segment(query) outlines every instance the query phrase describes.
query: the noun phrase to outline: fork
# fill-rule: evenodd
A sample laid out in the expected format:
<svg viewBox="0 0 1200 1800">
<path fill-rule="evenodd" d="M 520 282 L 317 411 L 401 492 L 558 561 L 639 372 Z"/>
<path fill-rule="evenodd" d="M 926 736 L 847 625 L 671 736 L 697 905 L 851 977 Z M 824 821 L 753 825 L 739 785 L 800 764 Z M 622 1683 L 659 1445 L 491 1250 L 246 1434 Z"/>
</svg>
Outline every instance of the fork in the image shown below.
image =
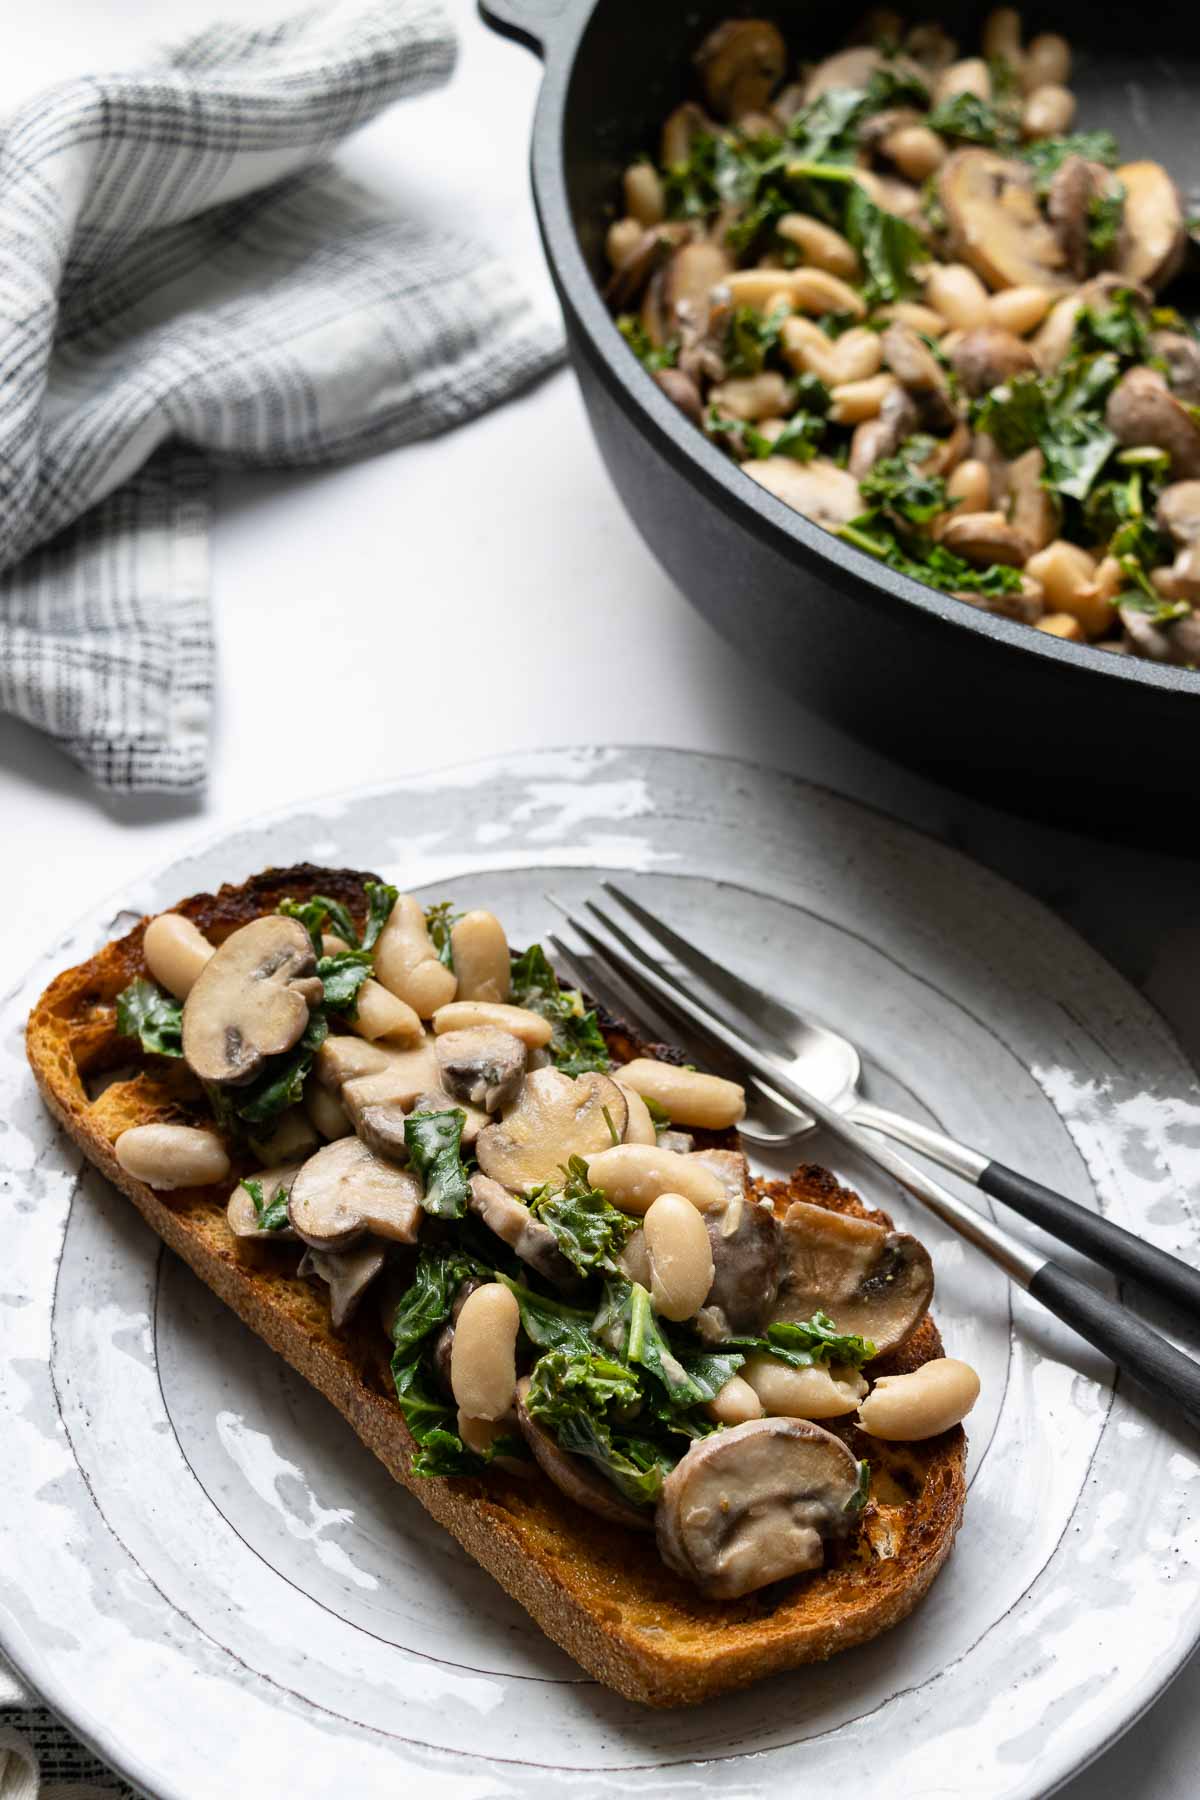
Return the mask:
<svg viewBox="0 0 1200 1800">
<path fill-rule="evenodd" d="M 859 1057 L 848 1041 L 826 1033 L 841 1050 L 841 1066 L 852 1074 L 831 1103 L 805 1084 L 810 1065 L 792 1049 L 788 1034 L 799 1024 L 804 1033 L 823 1032 L 701 954 L 637 902 L 606 881 L 605 890 L 634 917 L 649 938 L 672 953 L 683 967 L 745 1014 L 756 1034 L 753 1039 L 688 987 L 594 901 L 584 902 L 604 935 L 548 895 L 589 950 L 595 970 L 643 993 L 647 990 L 761 1084 L 761 1092 L 794 1112 L 805 1130 L 820 1126 L 876 1167 L 1001 1268 L 1005 1274 L 1150 1391 L 1200 1427 L 1200 1365 L 1120 1305 L 979 1212 L 863 1128 L 865 1124 L 931 1156 L 1102 1265 L 1187 1308 L 1193 1322 L 1200 1316 L 1200 1272 L 1069 1200 L 929 1128 L 867 1105 L 857 1094 Z M 568 962 L 580 960 L 553 934 L 550 946 Z"/>
</svg>

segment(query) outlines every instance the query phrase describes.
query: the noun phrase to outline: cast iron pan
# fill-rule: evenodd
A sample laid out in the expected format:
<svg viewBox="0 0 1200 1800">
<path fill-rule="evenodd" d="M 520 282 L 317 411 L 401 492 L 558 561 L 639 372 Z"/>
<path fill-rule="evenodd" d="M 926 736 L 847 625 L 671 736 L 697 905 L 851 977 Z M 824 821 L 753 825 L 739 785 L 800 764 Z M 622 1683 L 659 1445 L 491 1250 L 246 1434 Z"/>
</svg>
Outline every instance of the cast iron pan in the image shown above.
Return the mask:
<svg viewBox="0 0 1200 1800">
<path fill-rule="evenodd" d="M 667 0 L 479 0 L 488 23 L 544 55 L 546 70 L 532 140 L 532 180 L 542 239 L 564 313 L 569 347 L 597 442 L 621 499 L 651 550 L 690 600 L 739 652 L 765 665 L 783 687 L 885 752 L 1004 806 L 1117 835 L 1147 837 L 1190 851 L 1177 802 L 1194 794 L 1200 745 L 1200 674 L 1071 645 L 932 591 L 844 545 L 755 485 L 672 406 L 627 351 L 596 286 L 622 168 L 637 151 L 655 145 L 665 113 L 689 93 L 689 56 L 709 28 L 732 13 L 773 17 L 794 50 L 817 59 L 841 45 L 861 10 L 750 5 L 710 0 L 679 8 Z M 1159 12 L 1121 0 L 1116 6 L 1062 5 L 1026 14 L 1026 32 L 1058 29 L 1073 43 L 1080 126 L 1106 126 L 1116 133 L 1125 158 L 1152 157 L 1170 168 L 1191 211 L 1200 183 L 1200 24 L 1192 11 Z M 919 5 L 914 17 L 937 17 L 973 48 L 986 9 Z"/>
</svg>

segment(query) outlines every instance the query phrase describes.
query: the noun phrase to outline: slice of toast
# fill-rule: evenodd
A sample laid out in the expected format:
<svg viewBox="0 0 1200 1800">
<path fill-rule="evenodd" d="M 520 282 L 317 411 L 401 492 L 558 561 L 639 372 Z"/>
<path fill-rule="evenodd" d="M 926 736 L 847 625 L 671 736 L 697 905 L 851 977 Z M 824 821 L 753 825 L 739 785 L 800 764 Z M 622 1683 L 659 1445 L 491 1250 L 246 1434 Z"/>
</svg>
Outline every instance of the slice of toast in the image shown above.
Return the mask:
<svg viewBox="0 0 1200 1800">
<path fill-rule="evenodd" d="M 372 1315 L 339 1334 L 332 1331 L 325 1289 L 295 1275 L 297 1255 L 281 1248 L 253 1266 L 238 1258 L 224 1207 L 239 1168 L 221 1187 L 157 1193 L 121 1169 L 112 1146 L 125 1128 L 155 1120 L 212 1124 L 205 1097 L 181 1063 L 147 1055 L 116 1031 L 116 995 L 144 968 L 143 921 L 124 937 L 55 979 L 31 1013 L 27 1031 L 28 1058 L 48 1107 L 95 1165 L 132 1200 L 148 1223 L 236 1313 L 330 1401 L 383 1463 L 535 1619 L 544 1631 L 595 1677 L 631 1699 L 654 1706 L 686 1705 L 866 1641 L 903 1619 L 925 1594 L 950 1552 L 964 1504 L 965 1439 L 961 1427 L 916 1445 L 882 1445 L 845 1420 L 829 1424 L 872 1469 L 871 1497 L 855 1534 L 829 1550 L 827 1567 L 732 1602 L 710 1601 L 660 1562 L 653 1540 L 581 1511 L 537 1472 L 520 1477 L 492 1469 L 482 1479 L 424 1479 L 409 1472 L 414 1446 L 391 1390 L 386 1341 Z M 365 873 L 299 865 L 184 901 L 177 907 L 215 943 L 289 894 L 301 900 L 319 892 L 341 900 L 361 920 Z M 818 1167 L 805 1165 L 786 1183 L 760 1184 L 780 1211 L 794 1198 L 891 1224 Z M 909 1371 L 942 1352 L 936 1326 L 927 1316 L 907 1344 L 871 1367 L 871 1374 Z M 638 1043 L 621 1023 L 601 1018 L 616 1058 L 677 1052 Z"/>
</svg>

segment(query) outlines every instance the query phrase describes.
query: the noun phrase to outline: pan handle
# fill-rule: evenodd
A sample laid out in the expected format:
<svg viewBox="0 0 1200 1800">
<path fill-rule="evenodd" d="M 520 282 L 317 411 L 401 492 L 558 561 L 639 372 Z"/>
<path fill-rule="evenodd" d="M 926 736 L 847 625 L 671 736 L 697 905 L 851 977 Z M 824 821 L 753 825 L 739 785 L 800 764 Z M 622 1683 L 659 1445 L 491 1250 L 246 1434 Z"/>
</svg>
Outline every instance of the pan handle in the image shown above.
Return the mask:
<svg viewBox="0 0 1200 1800">
<path fill-rule="evenodd" d="M 562 27 L 580 12 L 579 0 L 478 0 L 478 10 L 485 23 L 498 33 L 523 45 L 545 60 L 553 46 L 553 40 Z"/>
</svg>

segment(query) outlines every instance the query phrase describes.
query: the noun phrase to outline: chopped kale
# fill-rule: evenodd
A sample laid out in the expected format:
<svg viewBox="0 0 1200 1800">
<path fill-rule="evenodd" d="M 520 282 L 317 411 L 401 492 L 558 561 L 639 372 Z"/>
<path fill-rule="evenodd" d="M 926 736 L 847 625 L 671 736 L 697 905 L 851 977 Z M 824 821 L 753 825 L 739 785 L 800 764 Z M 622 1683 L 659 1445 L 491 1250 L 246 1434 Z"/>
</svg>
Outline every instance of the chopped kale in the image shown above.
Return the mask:
<svg viewBox="0 0 1200 1800">
<path fill-rule="evenodd" d="M 281 1185 L 271 1203 L 266 1202 L 261 1180 L 253 1177 L 242 1179 L 240 1184 L 249 1194 L 255 1210 L 259 1230 L 269 1232 L 280 1230 L 288 1224 L 288 1207 L 289 1189 Z"/>
<path fill-rule="evenodd" d="M 552 1023 L 553 1029 L 549 1050 L 554 1065 L 572 1077 L 589 1071 L 604 1072 L 611 1066 L 607 1048 L 595 1011 L 585 1009 L 578 991 L 562 989 L 540 946 L 535 944 L 523 953 L 514 953 L 511 960 L 510 998 L 513 1004 L 532 1010 Z"/>
<path fill-rule="evenodd" d="M 655 345 L 637 317 L 632 314 L 621 314 L 616 321 L 617 327 L 635 356 L 650 373 L 666 368 L 674 367 L 678 361 L 679 345 L 674 340 L 662 346 Z"/>
<path fill-rule="evenodd" d="M 178 1058 L 182 1056 L 182 1003 L 164 992 L 146 978 L 136 977 L 117 996 L 117 1030 L 120 1035 L 138 1038 L 143 1049 L 149 1053 Z"/>
<path fill-rule="evenodd" d="M 618 1256 L 636 1227 L 635 1221 L 612 1206 L 588 1180 L 586 1163 L 579 1157 L 571 1157 L 562 1182 L 545 1186 L 530 1199 L 530 1212 L 553 1232 L 560 1251 L 581 1274 L 616 1273 Z"/>
<path fill-rule="evenodd" d="M 423 1183 L 422 1207 L 437 1218 L 456 1219 L 465 1213 L 470 1194 L 468 1175 L 461 1158 L 461 1138 L 466 1115 L 460 1108 L 436 1112 L 410 1113 L 404 1120 L 404 1136 L 411 1166 Z"/>
</svg>

